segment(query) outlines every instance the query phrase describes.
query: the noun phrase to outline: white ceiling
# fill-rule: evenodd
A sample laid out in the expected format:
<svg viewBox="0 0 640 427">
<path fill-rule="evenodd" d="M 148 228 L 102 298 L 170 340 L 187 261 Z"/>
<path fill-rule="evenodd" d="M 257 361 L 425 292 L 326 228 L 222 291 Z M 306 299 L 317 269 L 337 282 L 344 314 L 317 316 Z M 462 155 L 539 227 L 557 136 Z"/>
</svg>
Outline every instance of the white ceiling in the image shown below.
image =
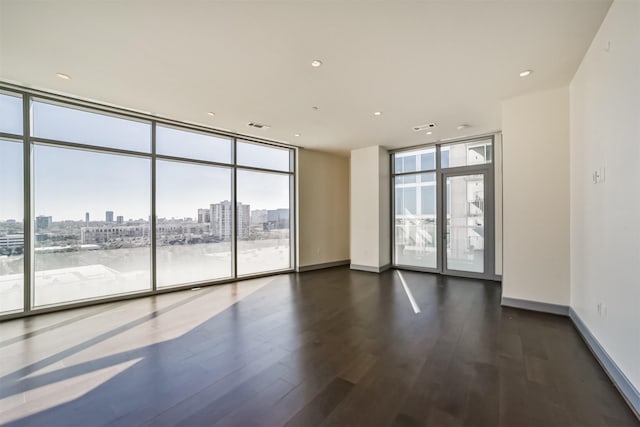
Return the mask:
<svg viewBox="0 0 640 427">
<path fill-rule="evenodd" d="M 500 100 L 524 93 L 568 84 L 604 17 L 612 0 L 406 1 L 143 1 L 136 0 L 66 1 L 0 0 L 0 79 L 154 113 L 162 116 L 318 149 L 341 151 L 372 145 L 400 147 L 469 134 L 479 134 L 501 129 Z M 432 136 L 411 131 L 412 126 L 432 122 L 439 124 Z M 246 127 L 250 120 L 268 124 L 272 129 L 258 130 Z M 517 74 L 527 68 L 535 71 L 529 78 L 520 78 Z M 314 58 L 325 62 L 319 69 L 309 66 Z M 459 132 L 455 127 L 464 122 L 473 127 Z M 68 81 L 55 77 L 58 72 L 73 76 Z"/>
</svg>

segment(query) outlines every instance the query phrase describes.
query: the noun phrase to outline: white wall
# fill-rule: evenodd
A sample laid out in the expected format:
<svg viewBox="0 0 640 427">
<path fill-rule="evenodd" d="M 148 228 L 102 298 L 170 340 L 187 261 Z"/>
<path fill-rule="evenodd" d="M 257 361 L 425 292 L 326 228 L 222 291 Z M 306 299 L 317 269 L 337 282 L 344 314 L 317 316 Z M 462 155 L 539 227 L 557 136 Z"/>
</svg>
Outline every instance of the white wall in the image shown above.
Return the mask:
<svg viewBox="0 0 640 427">
<path fill-rule="evenodd" d="M 525 95 L 505 101 L 502 108 L 503 152 L 503 297 L 568 306 L 570 285 L 569 274 L 569 95 L 568 87 Z"/>
<path fill-rule="evenodd" d="M 391 233 L 390 229 L 391 225 L 391 187 L 390 164 L 390 155 L 386 149 L 379 147 L 378 168 L 379 204 L 378 208 L 379 214 L 378 233 L 380 241 L 379 246 L 379 266 L 391 265 Z"/>
<path fill-rule="evenodd" d="M 349 158 L 322 152 L 303 149 L 298 149 L 298 156 L 298 243 L 298 266 L 303 267 L 342 261 L 348 261 L 350 255 L 349 250 L 349 207 L 350 203 L 349 188 Z"/>
<path fill-rule="evenodd" d="M 640 1 L 615 1 L 612 6 L 575 76 L 570 86 L 571 114 L 571 134 L 570 155 L 571 177 L 571 306 L 622 371 L 636 388 L 640 388 Z M 592 173 L 599 169 L 604 171 L 604 182 L 593 184 Z"/>
<path fill-rule="evenodd" d="M 373 146 L 351 151 L 351 233 L 350 237 L 351 263 L 354 268 L 364 267 L 374 270 L 387 266 L 390 262 L 390 199 L 389 154 L 383 147 Z"/>
<path fill-rule="evenodd" d="M 502 168 L 503 164 L 502 147 L 502 133 L 495 134 L 494 147 L 494 177 L 495 207 L 495 231 L 494 235 L 495 245 L 495 269 L 494 273 L 497 275 L 502 275 L 503 263 L 503 177 L 503 173 Z"/>
</svg>

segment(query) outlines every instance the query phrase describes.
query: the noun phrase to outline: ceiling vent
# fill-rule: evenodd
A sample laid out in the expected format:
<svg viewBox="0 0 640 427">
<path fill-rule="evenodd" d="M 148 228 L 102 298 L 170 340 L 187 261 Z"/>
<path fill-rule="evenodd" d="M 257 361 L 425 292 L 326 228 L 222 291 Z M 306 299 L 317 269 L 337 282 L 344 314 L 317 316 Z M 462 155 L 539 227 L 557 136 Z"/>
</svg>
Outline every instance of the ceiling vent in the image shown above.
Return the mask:
<svg viewBox="0 0 640 427">
<path fill-rule="evenodd" d="M 414 126 L 412 129 L 414 132 L 418 132 L 426 130 L 435 128 L 437 125 L 434 123 L 429 123 L 427 124 Z"/>
<path fill-rule="evenodd" d="M 251 122 L 247 124 L 248 126 L 259 129 L 269 129 L 270 127 L 270 126 L 263 124 L 255 122 Z"/>
</svg>

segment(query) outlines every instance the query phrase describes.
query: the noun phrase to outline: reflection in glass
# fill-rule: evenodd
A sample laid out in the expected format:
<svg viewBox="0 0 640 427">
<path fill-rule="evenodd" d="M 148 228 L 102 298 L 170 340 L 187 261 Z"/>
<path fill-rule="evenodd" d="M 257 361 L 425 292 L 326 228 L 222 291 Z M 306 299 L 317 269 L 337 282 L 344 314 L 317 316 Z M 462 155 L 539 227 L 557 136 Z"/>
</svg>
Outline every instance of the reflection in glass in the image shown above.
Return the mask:
<svg viewBox="0 0 640 427">
<path fill-rule="evenodd" d="M 157 283 L 159 287 L 163 287 L 195 282 L 212 281 L 232 276 L 232 257 L 231 251 L 232 231 L 231 176 L 231 169 L 170 161 L 158 161 L 156 168 L 157 192 L 156 199 Z"/>
<path fill-rule="evenodd" d="M 0 140 L 0 291 L 0 313 L 23 309 L 24 255 L 23 199 L 23 170 L 22 166 L 23 150 L 23 143 L 4 140 Z"/>
<path fill-rule="evenodd" d="M 435 173 L 425 173 L 421 174 L 400 176 L 394 178 L 395 217 L 394 221 L 395 237 L 394 264 L 412 266 L 427 268 L 437 268 L 437 260 L 436 207 L 436 198 Z"/>
<path fill-rule="evenodd" d="M 0 93 L 0 132 L 18 135 L 23 135 L 23 122 L 22 99 L 20 96 L 11 95 L 3 93 Z"/>
<path fill-rule="evenodd" d="M 436 153 L 435 147 L 429 147 L 416 150 L 408 151 L 402 151 L 394 154 L 394 174 L 411 172 L 434 170 L 436 167 L 435 157 Z"/>
<path fill-rule="evenodd" d="M 480 174 L 446 177 L 447 215 L 445 229 L 447 236 L 447 256 L 446 265 L 449 270 L 453 270 L 480 273 L 484 272 L 484 223 L 485 219 L 484 188 L 484 175 Z"/>
<path fill-rule="evenodd" d="M 441 147 L 441 167 L 444 168 L 483 164 L 492 163 L 492 139 L 485 139 L 487 140 L 476 141 L 445 145 Z"/>
<path fill-rule="evenodd" d="M 36 215 L 34 227 L 35 245 L 34 262 L 35 267 L 34 306 L 42 306 L 151 289 L 150 270 L 150 159 L 39 145 L 34 145 L 34 211 Z"/>
<path fill-rule="evenodd" d="M 292 154 L 292 150 L 241 141 L 237 141 L 237 164 L 245 166 L 284 171 L 292 171 L 292 166 L 291 162 Z"/>
<path fill-rule="evenodd" d="M 143 122 L 67 107 L 41 101 L 32 102 L 33 116 L 32 124 L 34 136 L 44 138 L 89 145 L 143 152 L 150 152 L 151 144 L 151 127 L 150 123 Z"/>
<path fill-rule="evenodd" d="M 231 163 L 231 140 L 228 138 L 193 131 L 189 131 L 163 126 L 156 126 L 156 150 L 158 154 L 179 157 L 210 161 L 214 162 L 227 163 Z"/>
<path fill-rule="evenodd" d="M 237 232 L 238 248 L 238 275 L 244 275 L 291 268 L 290 215 L 290 175 L 238 170 L 237 175 L 237 192 L 238 228 Z"/>
</svg>

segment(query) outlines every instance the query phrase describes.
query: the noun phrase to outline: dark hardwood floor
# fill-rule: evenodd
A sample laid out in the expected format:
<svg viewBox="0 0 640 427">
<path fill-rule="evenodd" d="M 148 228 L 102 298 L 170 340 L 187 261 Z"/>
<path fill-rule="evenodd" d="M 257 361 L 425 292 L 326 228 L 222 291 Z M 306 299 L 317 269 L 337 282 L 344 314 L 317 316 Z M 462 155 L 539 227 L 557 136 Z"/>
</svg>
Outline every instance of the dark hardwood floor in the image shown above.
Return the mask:
<svg viewBox="0 0 640 427">
<path fill-rule="evenodd" d="M 395 271 L 375 274 L 337 268 L 275 277 L 259 285 L 243 282 L 110 304 L 0 323 L 0 421 L 10 426 L 174 426 L 482 426 L 640 426 L 638 422 L 581 339 L 568 318 L 500 307 L 500 287 L 496 283 L 409 272 L 402 272 L 420 310 L 416 315 Z"/>
</svg>

